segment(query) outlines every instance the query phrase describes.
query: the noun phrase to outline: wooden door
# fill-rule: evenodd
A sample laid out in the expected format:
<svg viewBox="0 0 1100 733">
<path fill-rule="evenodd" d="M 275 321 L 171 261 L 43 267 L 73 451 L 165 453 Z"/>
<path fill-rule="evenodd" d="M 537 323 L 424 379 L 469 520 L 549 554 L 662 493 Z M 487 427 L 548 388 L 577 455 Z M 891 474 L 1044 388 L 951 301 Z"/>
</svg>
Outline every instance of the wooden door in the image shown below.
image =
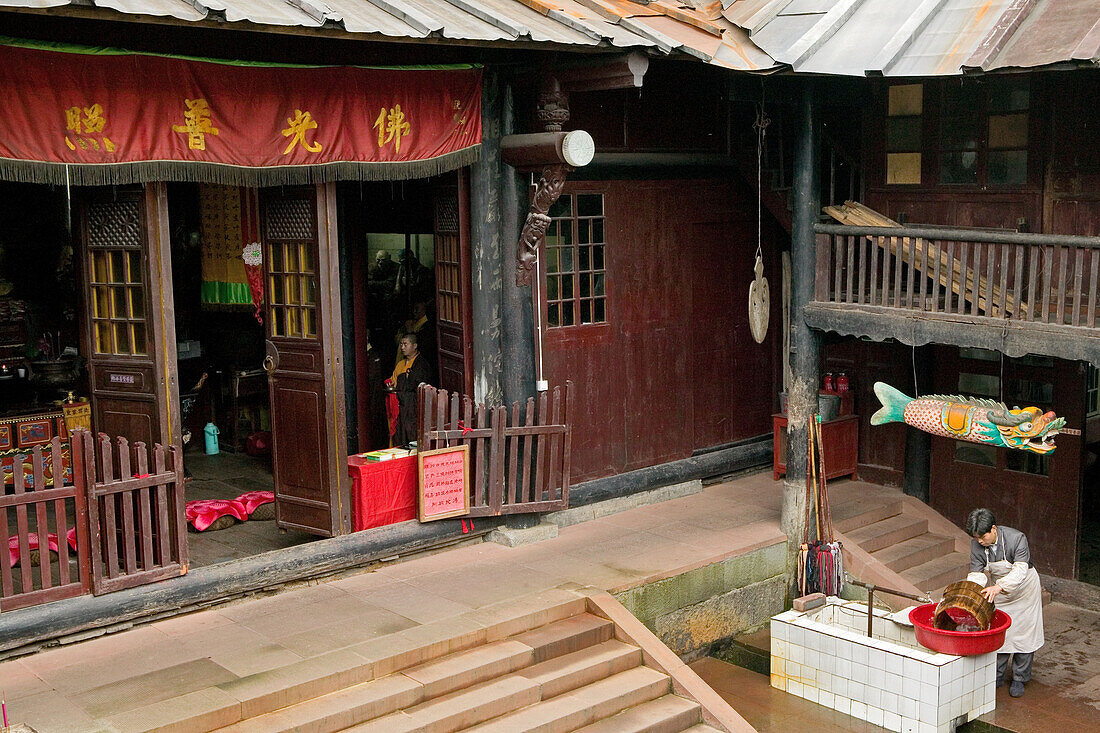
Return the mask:
<svg viewBox="0 0 1100 733">
<path fill-rule="evenodd" d="M 465 168 L 436 187 L 434 194 L 434 235 L 437 331 L 438 354 L 428 356 L 439 365 L 440 388 L 453 393 L 473 394 L 472 341 L 472 322 L 470 292 L 470 276 L 469 176 Z"/>
<path fill-rule="evenodd" d="M 343 395 L 339 286 L 335 224 L 336 220 L 335 185 L 323 184 L 318 186 L 265 190 L 261 192 L 261 224 L 265 274 L 265 324 L 267 339 L 264 365 L 269 374 L 276 515 L 277 525 L 327 537 L 350 531 L 349 479 L 346 474 L 346 440 Z"/>
<path fill-rule="evenodd" d="M 1040 571 L 1062 577 L 1076 577 L 1077 541 L 1082 453 L 1082 437 L 1063 434 L 1056 438 L 1056 452 L 1043 456 L 1020 450 L 997 448 L 939 437 L 932 438 L 930 505 L 962 528 L 969 510 L 983 506 L 992 510 L 999 523 L 1018 529 L 1028 536 L 1033 560 Z M 1066 418 L 1066 428 L 1082 428 L 1084 421 L 1084 371 L 1080 363 L 1032 355 L 1021 359 L 1005 358 L 1003 369 L 997 352 L 941 346 L 936 353 L 937 392 L 1001 399 L 1002 394 L 1009 407 L 1033 405 Z"/>
<path fill-rule="evenodd" d="M 79 233 L 82 267 L 82 343 L 88 366 L 94 430 L 134 442 L 176 444 L 180 436 L 174 316 L 166 186 L 160 182 L 141 187 L 91 190 L 81 200 L 79 208 Z"/>
</svg>

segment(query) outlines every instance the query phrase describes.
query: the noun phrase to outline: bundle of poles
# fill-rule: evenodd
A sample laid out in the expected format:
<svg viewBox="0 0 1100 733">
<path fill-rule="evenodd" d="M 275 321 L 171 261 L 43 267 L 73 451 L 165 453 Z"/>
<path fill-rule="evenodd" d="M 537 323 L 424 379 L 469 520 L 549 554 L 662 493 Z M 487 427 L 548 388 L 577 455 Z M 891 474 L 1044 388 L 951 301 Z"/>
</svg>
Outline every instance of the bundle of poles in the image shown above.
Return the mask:
<svg viewBox="0 0 1100 733">
<path fill-rule="evenodd" d="M 798 562 L 798 584 L 802 595 L 818 592 L 828 595 L 838 595 L 842 590 L 844 579 L 841 543 L 834 540 L 827 488 L 824 443 L 821 436 L 821 415 L 815 415 L 809 419 L 808 434 L 806 498 L 803 542 L 800 546 Z M 815 539 L 811 540 L 811 513 L 814 519 Z"/>
</svg>

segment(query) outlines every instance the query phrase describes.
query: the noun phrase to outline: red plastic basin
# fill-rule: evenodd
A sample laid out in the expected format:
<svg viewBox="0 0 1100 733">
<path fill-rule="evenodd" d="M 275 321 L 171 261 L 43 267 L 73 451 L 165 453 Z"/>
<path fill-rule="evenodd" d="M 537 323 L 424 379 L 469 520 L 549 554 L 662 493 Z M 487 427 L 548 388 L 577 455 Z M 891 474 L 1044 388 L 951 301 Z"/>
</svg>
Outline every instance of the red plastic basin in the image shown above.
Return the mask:
<svg viewBox="0 0 1100 733">
<path fill-rule="evenodd" d="M 937 652 L 961 656 L 984 654 L 997 651 L 1004 643 L 1005 633 L 1012 623 L 1009 615 L 1000 610 L 995 610 L 990 630 L 973 632 L 940 630 L 933 626 L 934 617 L 937 604 L 933 603 L 919 606 L 910 611 L 909 617 L 914 626 L 917 641 L 923 646 Z"/>
</svg>

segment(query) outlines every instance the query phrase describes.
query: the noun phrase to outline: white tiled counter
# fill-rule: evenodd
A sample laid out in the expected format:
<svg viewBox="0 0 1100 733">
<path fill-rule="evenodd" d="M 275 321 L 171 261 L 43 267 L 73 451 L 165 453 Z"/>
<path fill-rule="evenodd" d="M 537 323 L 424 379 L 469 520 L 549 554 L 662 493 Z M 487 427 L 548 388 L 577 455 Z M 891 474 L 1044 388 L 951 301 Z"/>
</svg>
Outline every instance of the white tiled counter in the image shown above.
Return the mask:
<svg viewBox="0 0 1100 733">
<path fill-rule="evenodd" d="M 830 597 L 824 606 L 806 612 L 788 611 L 771 618 L 771 686 L 893 731 L 908 733 L 952 733 L 957 726 L 995 709 L 996 653 L 962 657 L 932 652 L 917 644 L 913 629 L 890 621 L 886 610 L 874 610 L 873 637 L 867 637 L 866 604 Z"/>
</svg>

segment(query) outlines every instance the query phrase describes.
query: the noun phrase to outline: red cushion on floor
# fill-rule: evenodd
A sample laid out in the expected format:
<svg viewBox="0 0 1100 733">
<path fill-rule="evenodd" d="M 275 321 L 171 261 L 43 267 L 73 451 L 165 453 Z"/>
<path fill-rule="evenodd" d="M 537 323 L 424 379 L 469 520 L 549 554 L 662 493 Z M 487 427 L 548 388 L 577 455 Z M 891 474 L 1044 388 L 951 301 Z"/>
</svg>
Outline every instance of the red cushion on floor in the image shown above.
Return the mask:
<svg viewBox="0 0 1100 733">
<path fill-rule="evenodd" d="M 9 563 L 12 567 L 19 561 L 20 557 L 19 536 L 14 536 L 9 539 Z M 27 538 L 28 550 L 35 550 L 39 549 L 39 539 L 37 533 L 28 533 Z M 58 552 L 57 536 L 50 532 L 47 536 L 47 543 L 50 550 L 54 552 Z"/>
<path fill-rule="evenodd" d="M 240 495 L 235 500 L 241 502 L 245 507 L 248 514 L 251 515 L 258 507 L 269 503 L 273 503 L 275 499 L 273 491 L 252 491 Z"/>
<path fill-rule="evenodd" d="M 193 500 L 186 503 L 185 511 L 187 520 L 198 531 L 204 531 L 215 521 L 224 516 L 231 516 L 240 521 L 246 521 L 248 514 L 243 504 L 236 500 Z"/>
</svg>

